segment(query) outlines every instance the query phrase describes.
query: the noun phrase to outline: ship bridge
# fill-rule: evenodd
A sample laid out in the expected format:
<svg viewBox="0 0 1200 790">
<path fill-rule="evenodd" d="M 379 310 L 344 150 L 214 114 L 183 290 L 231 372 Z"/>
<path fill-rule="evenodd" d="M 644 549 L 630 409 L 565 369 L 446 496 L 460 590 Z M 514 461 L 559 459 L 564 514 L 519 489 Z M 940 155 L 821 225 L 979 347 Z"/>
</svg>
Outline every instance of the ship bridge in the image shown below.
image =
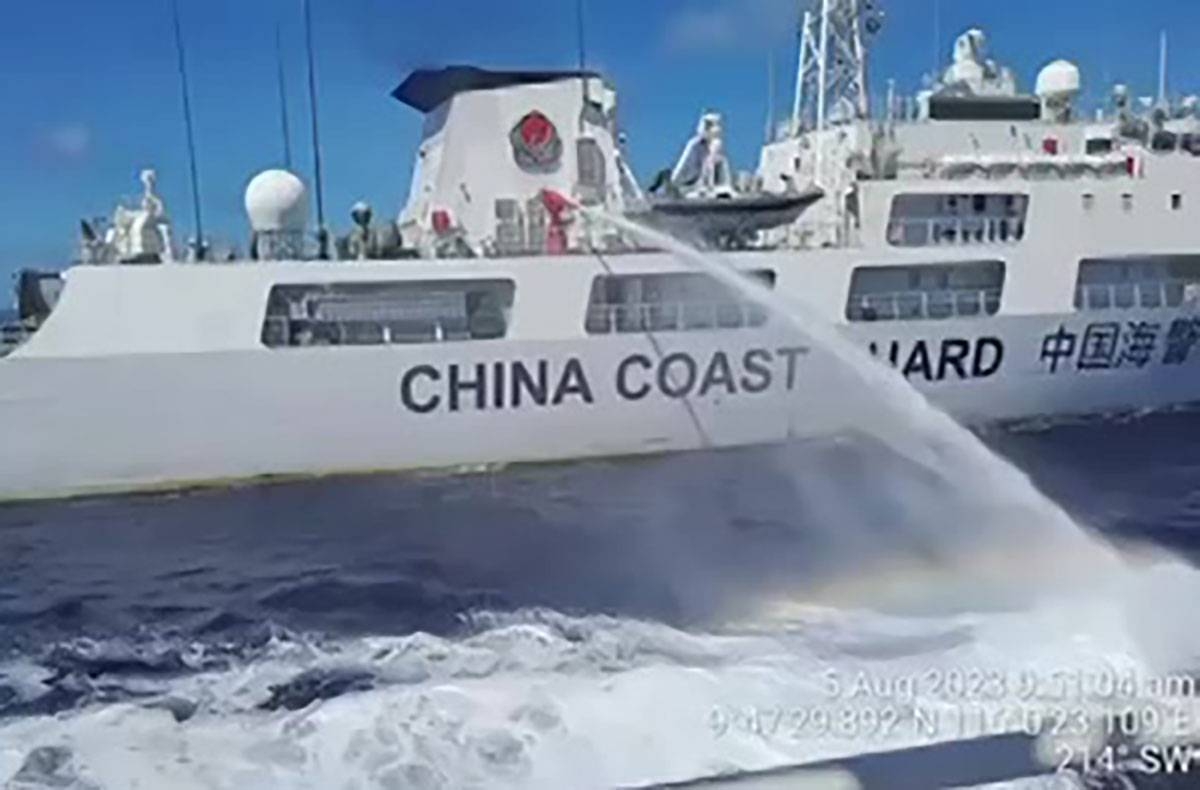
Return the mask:
<svg viewBox="0 0 1200 790">
<path fill-rule="evenodd" d="M 597 73 L 590 71 L 493 71 L 470 66 L 455 66 L 434 70 L 416 70 L 392 93 L 397 100 L 425 115 L 424 128 L 414 167 L 410 194 L 399 223 L 403 237 L 428 257 L 517 255 L 606 246 L 602 239 L 582 238 L 591 231 L 567 220 L 565 206 L 545 199 L 548 193 L 563 195 L 580 204 L 621 213 L 637 196 L 636 180 L 623 160 L 618 137 L 616 91 Z"/>
</svg>

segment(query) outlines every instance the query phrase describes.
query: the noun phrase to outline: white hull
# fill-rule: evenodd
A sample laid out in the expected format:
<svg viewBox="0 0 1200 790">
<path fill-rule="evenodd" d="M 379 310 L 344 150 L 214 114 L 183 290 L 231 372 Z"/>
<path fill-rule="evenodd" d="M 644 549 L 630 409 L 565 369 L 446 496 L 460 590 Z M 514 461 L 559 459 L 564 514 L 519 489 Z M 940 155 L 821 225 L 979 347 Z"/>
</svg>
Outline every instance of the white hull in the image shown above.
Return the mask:
<svg viewBox="0 0 1200 790">
<path fill-rule="evenodd" d="M 676 257 L 634 245 L 645 232 L 623 232 L 568 208 L 573 201 L 619 216 L 644 202 L 620 150 L 615 91 L 593 74 L 451 70 L 414 73 L 393 95 L 426 115 L 408 203 L 388 234 L 356 228 L 338 261 L 304 260 L 304 186 L 288 173 L 259 174 L 247 196 L 256 257 L 236 264 L 183 265 L 172 253 L 161 204 L 148 178 L 141 210 L 119 209 L 105 241 L 89 231 L 82 264 L 68 269 L 52 311 L 38 286 L 22 313 L 36 332 L 0 362 L 0 499 L 282 475 L 311 475 L 545 461 L 733 446 L 867 429 L 889 434 L 904 420 L 847 369 L 797 336 L 753 299 L 719 292 Z M 815 129 L 767 143 L 756 176 L 764 205 L 786 202 L 816 183 L 824 196 L 786 227 L 720 241 L 755 248 L 723 255 L 725 262 L 893 364 L 934 402 L 967 424 L 1175 406 L 1200 401 L 1200 203 L 1192 189 L 1200 169 L 1193 119 L 1172 120 L 1185 134 L 1132 135 L 1128 117 L 1083 125 L 1041 99 L 1017 94 L 1011 78 L 975 85 L 982 35 L 974 31 L 960 39 L 942 94 L 920 120 L 829 123 L 820 110 Z M 718 125 L 709 117 L 687 149 L 706 152 L 701 172 L 725 167 Z M 1058 63 L 1047 74 L 1062 83 L 1074 67 Z"/>
<path fill-rule="evenodd" d="M 662 334 L 658 338 L 662 355 L 685 354 L 696 364 L 696 379 L 686 400 L 663 395 L 655 371 L 659 354 L 642 334 L 560 341 L 499 341 L 410 346 L 381 346 L 44 358 L 15 356 L 0 362 L 0 496 L 7 499 L 180 485 L 272 475 L 315 475 L 616 456 L 773 442 L 858 429 L 880 408 L 841 365 L 822 353 L 779 352 L 804 345 L 798 336 L 776 329 Z M 1161 310 L 1103 315 L 1032 316 L 916 324 L 869 324 L 846 329 L 864 347 L 873 342 L 885 358 L 896 342 L 898 363 L 911 369 L 909 379 L 938 404 L 967 423 L 1169 406 L 1200 400 L 1200 348 L 1187 362 L 1162 363 L 1171 320 L 1191 314 Z M 1082 339 L 1087 323 L 1152 321 L 1161 328 L 1156 347 L 1143 366 L 1126 362 L 1111 370 L 1078 369 L 1079 355 L 1044 358 L 1046 338 L 1062 326 Z M 518 359 L 532 372 L 543 359 L 549 372 L 543 406 L 525 388 L 521 404 L 513 404 L 512 365 Z M 460 388 L 458 410 L 452 409 L 449 368 L 458 364 L 462 385 L 475 378 L 477 363 L 486 363 L 483 409 L 471 387 Z M 686 385 L 690 364 L 677 357 L 667 381 L 668 390 Z M 945 340 L 967 342 L 968 353 L 941 360 Z M 731 379 L 712 360 L 717 351 L 725 352 Z M 411 378 L 407 399 L 402 388 L 405 372 L 430 365 Z M 498 387 L 494 370 L 499 362 L 508 380 Z M 757 352 L 752 371 L 745 366 L 747 352 Z"/>
</svg>

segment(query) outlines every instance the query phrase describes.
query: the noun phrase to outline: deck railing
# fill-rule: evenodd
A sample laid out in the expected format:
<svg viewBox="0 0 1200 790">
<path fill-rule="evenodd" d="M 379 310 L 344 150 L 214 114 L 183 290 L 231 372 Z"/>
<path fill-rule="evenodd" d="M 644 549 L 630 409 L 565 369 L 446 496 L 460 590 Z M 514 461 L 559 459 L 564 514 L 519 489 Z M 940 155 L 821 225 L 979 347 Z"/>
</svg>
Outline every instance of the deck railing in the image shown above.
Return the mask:
<svg viewBox="0 0 1200 790">
<path fill-rule="evenodd" d="M 1020 242 L 1025 237 L 1025 226 L 1022 220 L 1014 218 L 990 217 L 962 218 L 946 217 L 915 219 L 891 219 L 887 231 L 888 243 L 894 246 L 949 246 L 983 244 L 1008 244 Z"/>
<path fill-rule="evenodd" d="M 993 315 L 1000 309 L 1001 289 L 997 288 L 980 289 L 936 291 L 906 291 L 852 295 L 847 310 L 847 318 L 851 321 L 939 320 L 960 317 L 975 317 Z"/>
<path fill-rule="evenodd" d="M 1075 307 L 1080 310 L 1093 310 L 1178 307 L 1186 301 L 1200 300 L 1200 284 L 1181 280 L 1161 280 L 1157 281 L 1087 284 L 1076 286 Z"/>
<path fill-rule="evenodd" d="M 444 323 L 436 321 L 331 321 L 308 319 L 295 319 L 273 316 L 266 319 L 263 325 L 262 342 L 270 347 L 349 346 L 433 343 L 469 340 L 474 338 L 466 323 Z"/>
<path fill-rule="evenodd" d="M 726 300 L 720 301 L 648 302 L 591 305 L 586 314 L 586 330 L 591 334 L 679 331 L 696 331 L 718 329 L 736 329 L 761 326 L 767 322 L 767 309 L 749 302 Z"/>
</svg>

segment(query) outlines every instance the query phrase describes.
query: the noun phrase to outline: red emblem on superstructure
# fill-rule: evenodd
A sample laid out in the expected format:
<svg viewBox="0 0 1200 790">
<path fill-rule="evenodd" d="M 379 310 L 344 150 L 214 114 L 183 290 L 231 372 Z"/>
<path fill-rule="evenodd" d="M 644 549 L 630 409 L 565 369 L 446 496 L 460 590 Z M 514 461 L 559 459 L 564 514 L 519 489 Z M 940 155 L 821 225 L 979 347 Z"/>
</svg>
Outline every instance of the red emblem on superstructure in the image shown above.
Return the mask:
<svg viewBox="0 0 1200 790">
<path fill-rule="evenodd" d="M 510 138 L 513 148 L 515 161 L 520 168 L 528 172 L 550 172 L 558 167 L 563 151 L 563 144 L 560 136 L 552 121 L 541 112 L 534 110 L 525 115 L 515 126 L 510 134 Z"/>
</svg>

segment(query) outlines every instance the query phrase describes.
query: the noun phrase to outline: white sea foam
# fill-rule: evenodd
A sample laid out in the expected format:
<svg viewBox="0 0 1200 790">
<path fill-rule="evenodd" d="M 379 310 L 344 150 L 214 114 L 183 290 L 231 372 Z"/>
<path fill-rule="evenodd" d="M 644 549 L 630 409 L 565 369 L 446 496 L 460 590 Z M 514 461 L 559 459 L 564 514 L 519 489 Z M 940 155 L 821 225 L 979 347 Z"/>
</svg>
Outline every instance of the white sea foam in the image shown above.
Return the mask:
<svg viewBox="0 0 1200 790">
<path fill-rule="evenodd" d="M 101 787 L 153 786 L 190 787 L 471 787 L 574 788 L 626 786 L 769 768 L 962 737 L 952 719 L 964 701 L 934 693 L 934 679 L 976 669 L 1049 681 L 1058 672 L 1122 672 L 1148 678 L 1165 667 L 1133 626 L 1142 615 L 1140 590 L 1178 584 L 1185 574 L 1168 566 L 1154 566 L 1120 579 L 1098 579 L 1093 588 L 1022 611 L 911 618 L 815 607 L 793 608 L 787 616 L 710 633 L 689 633 L 653 623 L 610 617 L 571 617 L 547 610 L 472 615 L 472 634 L 454 640 L 420 634 L 318 643 L 284 640 L 254 663 L 171 681 L 160 695 L 197 703 L 196 715 L 178 724 L 164 707 L 142 700 L 0 725 L 0 777 L 13 777 L 36 749 L 58 749 L 69 756 L 56 774 Z M 375 687 L 312 703 L 299 710 L 260 710 L 271 689 L 302 671 L 369 671 Z M 922 710 L 938 723 L 933 730 L 903 718 L 885 735 L 866 728 L 834 734 L 794 719 L 794 712 L 887 710 Z M 916 694 L 830 695 L 829 672 L 848 683 L 858 677 L 881 683 L 916 676 Z M 992 709 L 1034 704 L 1013 693 L 976 702 Z M 1041 710 L 1066 702 L 1042 699 Z"/>
</svg>

